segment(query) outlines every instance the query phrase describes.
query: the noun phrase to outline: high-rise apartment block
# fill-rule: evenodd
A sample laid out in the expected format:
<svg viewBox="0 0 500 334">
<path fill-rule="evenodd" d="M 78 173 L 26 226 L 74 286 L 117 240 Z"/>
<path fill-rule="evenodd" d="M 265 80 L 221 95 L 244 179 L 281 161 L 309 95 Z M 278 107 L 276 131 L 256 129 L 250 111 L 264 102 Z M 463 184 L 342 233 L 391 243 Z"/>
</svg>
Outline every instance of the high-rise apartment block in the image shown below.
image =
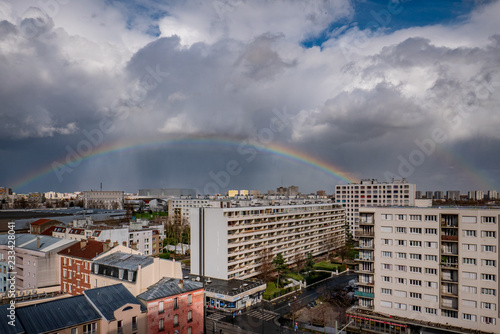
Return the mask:
<svg viewBox="0 0 500 334">
<path fill-rule="evenodd" d="M 394 328 L 398 328 L 398 333 L 428 332 L 427 328 L 440 327 L 443 333 L 500 333 L 499 294 L 499 246 L 498 241 L 500 209 L 464 208 L 380 208 L 360 208 L 359 237 L 359 290 L 355 293 L 359 298 L 358 306 L 349 310 L 348 315 L 353 321 L 348 333 L 362 333 L 366 332 L 395 333 Z M 393 324 L 388 327 L 384 322 Z"/>
<path fill-rule="evenodd" d="M 293 264 L 299 256 L 305 257 L 308 252 L 314 256 L 322 254 L 344 245 L 345 210 L 340 205 L 332 204 L 310 204 L 308 205 L 261 206 L 249 207 L 214 208 L 193 209 L 191 213 L 191 274 L 202 275 L 223 279 L 239 278 L 244 279 L 256 276 L 262 272 L 262 266 L 266 258 L 271 260 L 280 252 L 288 263 Z"/>
<path fill-rule="evenodd" d="M 384 182 L 379 182 L 374 179 L 365 179 L 358 183 L 353 183 L 346 185 L 337 185 L 335 195 L 336 203 L 340 204 L 346 208 L 346 214 L 349 231 L 356 238 L 355 232 L 358 227 L 359 217 L 359 207 L 365 207 L 388 206 L 415 206 L 415 195 L 416 185 L 408 183 L 405 179 L 399 180 L 394 180 L 390 183 Z"/>
</svg>

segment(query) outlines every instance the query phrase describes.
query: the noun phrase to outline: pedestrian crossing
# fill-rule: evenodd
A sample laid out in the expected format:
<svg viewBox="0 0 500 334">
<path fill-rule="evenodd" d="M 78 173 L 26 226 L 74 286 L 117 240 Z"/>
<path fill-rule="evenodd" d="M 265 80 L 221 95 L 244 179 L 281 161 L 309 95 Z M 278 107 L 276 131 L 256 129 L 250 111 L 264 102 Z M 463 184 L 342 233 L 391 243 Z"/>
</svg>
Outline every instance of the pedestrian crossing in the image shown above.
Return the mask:
<svg viewBox="0 0 500 334">
<path fill-rule="evenodd" d="M 228 315 L 226 314 L 216 313 L 212 313 L 214 314 L 207 315 L 207 318 L 213 320 L 218 321 L 225 317 L 226 316 Z"/>
<path fill-rule="evenodd" d="M 276 317 L 276 316 L 280 314 L 270 311 L 266 310 L 260 311 L 262 310 L 250 310 L 245 314 L 255 318 L 261 319 L 265 321 L 269 321 Z"/>
</svg>

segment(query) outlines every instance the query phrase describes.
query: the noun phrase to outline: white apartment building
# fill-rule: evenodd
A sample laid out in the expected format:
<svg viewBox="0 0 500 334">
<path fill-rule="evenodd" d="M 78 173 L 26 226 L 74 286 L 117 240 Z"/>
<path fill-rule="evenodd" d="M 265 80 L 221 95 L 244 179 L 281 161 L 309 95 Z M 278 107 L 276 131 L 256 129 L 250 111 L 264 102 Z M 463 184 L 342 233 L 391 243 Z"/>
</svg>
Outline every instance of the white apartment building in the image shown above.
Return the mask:
<svg viewBox="0 0 500 334">
<path fill-rule="evenodd" d="M 335 193 L 335 203 L 343 205 L 346 209 L 346 215 L 349 232 L 356 238 L 355 232 L 358 227 L 359 217 L 359 208 L 363 207 L 390 206 L 415 206 L 415 197 L 416 185 L 408 183 L 405 179 L 399 180 L 394 180 L 390 183 L 384 182 L 379 182 L 375 179 L 364 179 L 359 183 L 353 183 L 345 185 L 337 185 Z"/>
<path fill-rule="evenodd" d="M 500 209 L 471 207 L 467 208 L 372 208 L 360 208 L 359 236 L 359 290 L 355 294 L 360 298 L 357 309 L 349 312 L 357 327 L 368 328 L 375 322 L 380 323 L 388 315 L 392 316 L 391 321 L 399 321 L 401 332 L 408 333 L 413 328 L 439 327 L 446 332 L 455 333 L 500 333 L 499 245 L 498 241 Z M 387 332 L 381 327 L 376 327 L 377 332 Z"/>
<path fill-rule="evenodd" d="M 340 205 L 332 204 L 312 204 L 302 205 L 217 208 L 208 208 L 192 209 L 191 214 L 192 219 L 191 230 L 191 273 L 223 279 L 237 278 L 242 279 L 253 277 L 261 273 L 261 267 L 263 259 L 266 255 L 274 258 L 276 254 L 281 253 L 288 263 L 293 263 L 296 256 L 305 256 L 308 252 L 316 256 L 343 245 L 345 241 L 345 210 Z"/>
<path fill-rule="evenodd" d="M 183 222 L 184 221 L 189 223 L 191 218 L 190 213 L 190 208 L 197 208 L 210 207 L 217 208 L 226 207 L 231 204 L 229 201 L 225 201 L 204 199 L 189 199 L 175 198 L 168 200 L 168 216 L 173 217 L 175 221 Z"/>
</svg>

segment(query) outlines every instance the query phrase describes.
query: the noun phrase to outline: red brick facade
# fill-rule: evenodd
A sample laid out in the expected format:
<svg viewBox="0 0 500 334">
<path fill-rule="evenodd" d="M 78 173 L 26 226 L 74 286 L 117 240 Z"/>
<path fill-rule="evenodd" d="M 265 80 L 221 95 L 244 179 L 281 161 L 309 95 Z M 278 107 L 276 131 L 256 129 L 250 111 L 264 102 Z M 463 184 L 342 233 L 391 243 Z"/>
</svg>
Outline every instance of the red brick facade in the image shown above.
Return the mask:
<svg viewBox="0 0 500 334">
<path fill-rule="evenodd" d="M 180 334 L 189 334 L 187 333 L 198 334 L 203 332 L 203 324 L 204 290 L 201 289 L 192 291 L 147 302 L 148 314 L 148 334 L 174 334 L 176 329 Z M 163 329 L 162 331 L 160 322 L 163 319 Z M 178 324 L 174 324 L 174 320 L 177 317 Z M 162 313 L 160 303 L 163 303 L 163 311 Z M 177 309 L 175 305 L 177 299 Z M 188 302 L 191 298 L 191 303 Z"/>
</svg>

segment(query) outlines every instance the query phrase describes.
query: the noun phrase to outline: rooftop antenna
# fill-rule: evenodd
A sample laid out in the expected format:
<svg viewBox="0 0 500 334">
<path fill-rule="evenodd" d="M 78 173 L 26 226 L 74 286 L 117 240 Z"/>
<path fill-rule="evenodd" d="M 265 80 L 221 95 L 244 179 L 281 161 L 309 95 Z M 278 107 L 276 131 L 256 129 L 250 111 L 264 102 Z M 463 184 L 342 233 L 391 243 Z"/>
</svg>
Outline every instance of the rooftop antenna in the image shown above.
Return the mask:
<svg viewBox="0 0 500 334">
<path fill-rule="evenodd" d="M 100 184 L 100 191 L 102 191 L 102 181 Z"/>
</svg>

